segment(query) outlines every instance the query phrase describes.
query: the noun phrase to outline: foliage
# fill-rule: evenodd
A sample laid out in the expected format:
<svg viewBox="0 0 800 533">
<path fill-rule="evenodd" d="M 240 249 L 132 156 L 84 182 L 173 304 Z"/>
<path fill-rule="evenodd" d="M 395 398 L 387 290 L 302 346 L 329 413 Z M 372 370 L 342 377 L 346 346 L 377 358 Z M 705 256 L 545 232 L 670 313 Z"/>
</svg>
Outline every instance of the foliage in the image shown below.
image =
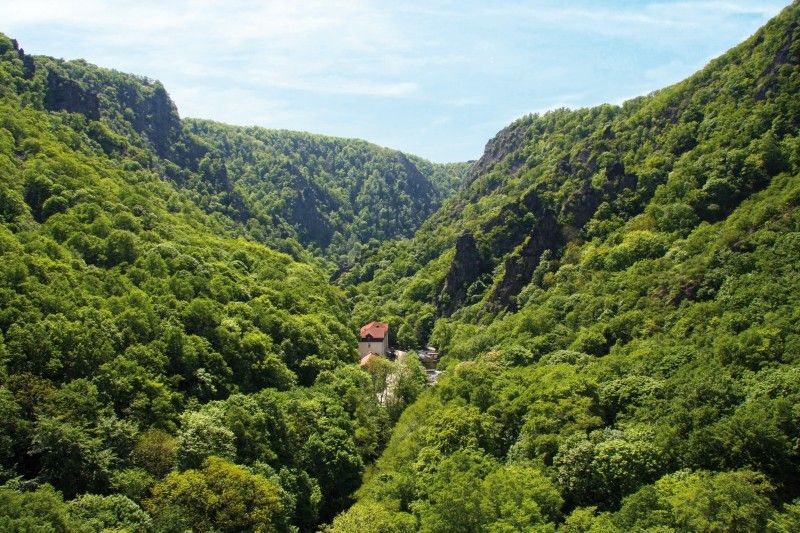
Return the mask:
<svg viewBox="0 0 800 533">
<path fill-rule="evenodd" d="M 406 345 L 435 344 L 443 355 L 440 380 L 404 411 L 388 445 L 358 492 L 358 503 L 340 519 L 380 504 L 386 513 L 411 513 L 421 531 L 505 531 L 558 529 L 582 531 L 789 531 L 797 524 L 800 422 L 798 376 L 800 281 L 800 162 L 797 152 L 800 123 L 800 5 L 796 1 L 752 37 L 683 82 L 625 103 L 572 111 L 564 109 L 520 119 L 501 132 L 470 173 L 466 184 L 409 239 L 386 243 L 337 281 L 345 288 L 359 320 L 388 319 Z"/>
<path fill-rule="evenodd" d="M 209 121 L 189 120 L 185 122 L 189 131 L 211 146 L 211 153 L 200 162 L 200 180 L 183 184 L 192 191 L 195 201 L 209 211 L 220 211 L 246 225 L 251 236 L 285 251 L 285 241 L 295 241 L 333 261 L 341 272 L 354 266 L 365 251 L 375 247 L 378 242 L 411 235 L 416 228 L 438 208 L 442 201 L 457 190 L 469 165 L 465 163 L 437 164 L 393 150 L 386 149 L 360 140 L 335 138 L 305 133 L 229 126 Z"/>
<path fill-rule="evenodd" d="M 796 1 L 755 35 L 684 82 L 622 104 L 523 117 L 505 129 L 468 173 L 465 165 L 440 166 L 361 142 L 180 119 L 162 84 L 85 64 L 25 55 L 11 39 L 0 36 L 0 477 L 0 530 L 315 531 L 468 531 L 795 530 L 798 523 L 800 412 L 800 181 L 800 5 Z M 389 321 L 401 347 L 435 344 L 443 355 L 440 382 L 425 390 L 420 362 L 412 354 L 396 365 L 381 360 L 366 372 L 356 366 L 355 325 L 375 319 Z M 332 259 L 339 268 L 335 286 L 328 282 Z"/>
<path fill-rule="evenodd" d="M 118 494 L 103 496 L 87 494 L 67 503 L 67 507 L 72 517 L 82 524 L 82 530 L 99 532 L 112 531 L 141 531 L 149 529 L 151 525 L 151 518 L 135 503 L 126 497 Z"/>
<path fill-rule="evenodd" d="M 244 468 L 233 464 L 221 458 L 211 456 L 205 460 L 201 470 L 190 469 L 180 473 L 172 473 L 153 488 L 153 496 L 147 505 L 155 520 L 155 526 L 160 530 L 183 530 L 186 526 L 196 531 L 276 531 L 281 523 L 283 510 L 279 486 L 260 475 L 251 473 Z"/>
<path fill-rule="evenodd" d="M 769 498 L 772 488 L 760 475 L 747 471 L 712 473 L 705 472 L 678 472 L 664 477 L 651 486 L 647 486 L 624 501 L 620 510 L 612 518 L 622 530 L 661 527 L 695 531 L 764 531 L 773 511 Z"/>
<path fill-rule="evenodd" d="M 354 365 L 356 338 L 344 295 L 306 253 L 285 254 L 255 242 L 258 232 L 198 191 L 207 180 L 225 180 L 225 165 L 213 157 L 212 148 L 189 131 L 160 83 L 87 64 L 26 55 L 8 37 L 0 36 L 0 341 L 0 482 L 9 482 L 0 529 L 148 530 L 153 493 L 168 495 L 177 502 L 154 515 L 154 528 L 242 529 L 255 525 L 312 531 L 349 504 L 365 467 L 383 448 L 389 418 Z M 214 520 L 189 516 L 205 503 L 179 500 L 181 482 L 214 499 L 226 494 L 225 482 L 261 488 L 251 496 L 269 503 L 235 502 L 215 508 Z M 402 155 L 353 142 L 356 148 L 398 158 Z M 236 517 L 240 505 L 251 506 L 249 514 Z M 383 160 L 369 169 L 378 172 Z"/>
<path fill-rule="evenodd" d="M 60 494 L 47 484 L 33 491 L 29 492 L 21 492 L 4 487 L 0 489 L 0 528 L 6 531 L 45 531 L 66 532 L 72 530 L 73 522 Z"/>
</svg>

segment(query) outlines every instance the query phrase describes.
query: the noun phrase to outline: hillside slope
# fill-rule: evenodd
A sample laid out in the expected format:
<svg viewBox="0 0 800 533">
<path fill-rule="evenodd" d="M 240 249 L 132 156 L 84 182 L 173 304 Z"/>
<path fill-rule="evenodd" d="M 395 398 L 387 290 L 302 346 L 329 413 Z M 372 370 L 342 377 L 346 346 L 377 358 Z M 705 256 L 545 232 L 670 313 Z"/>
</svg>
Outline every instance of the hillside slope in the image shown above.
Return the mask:
<svg viewBox="0 0 800 533">
<path fill-rule="evenodd" d="M 466 163 L 439 164 L 362 141 L 255 127 L 245 128 L 201 120 L 182 120 L 162 84 L 148 79 L 97 67 L 81 60 L 63 61 L 44 56 L 28 57 L 25 68 L 46 70 L 39 105 L 49 111 L 75 112 L 102 123 L 141 150 L 144 166 L 157 164 L 147 157 L 157 157 L 164 176 L 189 193 L 192 200 L 206 212 L 224 218 L 241 234 L 306 260 L 325 257 L 341 269 L 348 269 L 360 256 L 362 251 L 377 247 L 379 241 L 412 235 L 422 222 L 459 188 L 470 166 Z M 116 149 L 114 137 L 97 139 L 109 155 Z"/>
<path fill-rule="evenodd" d="M 209 147 L 188 131 L 159 83 L 82 64 L 28 56 L 11 40 L 0 34 L 0 531 L 240 531 L 244 530 L 313 531 L 348 505 L 365 467 L 384 446 L 389 414 L 377 401 L 370 378 L 356 367 L 356 335 L 342 291 L 328 283 L 328 272 L 243 237 L 247 229 L 222 207 L 204 205 L 193 186 L 218 175 Z"/>
<path fill-rule="evenodd" d="M 519 119 L 487 144 L 486 153 L 469 169 L 466 186 L 424 224 L 412 239 L 388 243 L 340 280 L 354 298 L 360 320 L 375 314 L 385 315 L 419 333 L 417 342 L 426 342 L 433 318 L 450 316 L 457 310 L 471 321 L 491 319 L 499 313 L 518 308 L 517 296 L 532 281 L 543 254 L 550 261 L 583 244 L 614 241 L 609 237 L 636 216 L 658 217 L 657 231 L 679 230 L 685 234 L 702 222 L 714 223 L 725 218 L 744 198 L 766 186 L 774 175 L 789 168 L 798 103 L 792 91 L 796 34 L 793 24 L 787 23 L 781 34 L 768 39 L 763 31 L 684 82 L 618 106 L 607 105 L 572 111 L 564 109 Z"/>
<path fill-rule="evenodd" d="M 188 131 L 212 147 L 210 156 L 221 164 L 216 172 L 222 174 L 240 196 L 241 208 L 231 216 L 251 226 L 259 225 L 250 233 L 263 235 L 262 239 L 291 238 L 337 263 L 341 269 L 348 269 L 359 259 L 363 250 L 377 247 L 379 242 L 399 237 L 409 237 L 459 186 L 469 167 L 466 163 L 438 164 L 359 140 L 330 137 L 305 133 L 229 126 L 209 121 L 189 120 L 183 122 Z M 201 201 L 205 206 L 216 202 L 212 188 Z"/>
<path fill-rule="evenodd" d="M 335 521 L 333 531 L 515 531 L 519 530 L 610 531 L 679 530 L 716 531 L 792 531 L 800 527 L 800 409 L 800 284 L 800 3 L 795 2 L 753 36 L 683 82 L 623 104 L 524 117 L 501 132 L 469 173 L 468 185 L 446 203 L 410 240 L 390 243 L 341 279 L 361 321 L 380 317 L 400 326 L 399 342 L 411 347 L 430 340 L 445 354 L 441 381 L 405 412 L 387 448 L 359 493 L 359 503 Z"/>
</svg>

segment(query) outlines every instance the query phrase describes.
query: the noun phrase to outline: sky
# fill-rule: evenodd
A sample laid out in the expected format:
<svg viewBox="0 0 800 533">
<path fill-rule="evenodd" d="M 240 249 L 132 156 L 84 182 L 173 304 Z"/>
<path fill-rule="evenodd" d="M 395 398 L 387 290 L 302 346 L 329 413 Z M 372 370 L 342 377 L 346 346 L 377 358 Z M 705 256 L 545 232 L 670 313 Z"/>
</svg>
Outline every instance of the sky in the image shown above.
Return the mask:
<svg viewBox="0 0 800 533">
<path fill-rule="evenodd" d="M 750 35 L 787 4 L 789 0 L 640 0 L 497 0 L 493 1 L 387 0 L 159 0 L 0 0 L 0 32 L 17 39 L 26 52 L 70 59 L 82 58 L 98 65 L 163 81 L 183 117 L 206 118 L 238 125 L 256 125 L 364 139 L 441 162 L 478 159 L 488 138 L 519 116 L 561 107 L 575 108 L 627 100 L 681 80 Z"/>
</svg>

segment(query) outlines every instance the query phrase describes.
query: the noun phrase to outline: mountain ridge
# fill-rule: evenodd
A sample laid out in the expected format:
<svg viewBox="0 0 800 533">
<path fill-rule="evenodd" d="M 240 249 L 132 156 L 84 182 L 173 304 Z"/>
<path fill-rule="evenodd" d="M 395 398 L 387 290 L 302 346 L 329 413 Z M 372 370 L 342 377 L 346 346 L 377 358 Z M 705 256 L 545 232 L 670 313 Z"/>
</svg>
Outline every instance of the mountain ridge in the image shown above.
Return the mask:
<svg viewBox="0 0 800 533">
<path fill-rule="evenodd" d="M 479 222 L 459 230 L 487 235 L 482 246 L 483 271 L 475 271 L 461 283 L 471 285 L 500 265 L 499 257 L 520 246 L 533 229 L 533 220 L 549 209 L 559 220 L 559 235 L 551 232 L 554 246 L 544 246 L 554 252 L 561 234 L 573 235 L 589 222 L 598 207 L 621 194 L 639 194 L 638 203 L 655 192 L 655 183 L 637 189 L 637 176 L 626 170 L 625 162 L 611 151 L 604 154 L 611 160 L 602 161 L 586 147 L 590 142 L 605 147 L 620 144 L 611 128 L 611 122 L 622 123 L 622 119 L 647 121 L 654 116 L 664 124 L 671 123 L 678 109 L 671 109 L 665 99 L 677 99 L 692 86 L 706 84 L 710 73 L 727 66 L 731 52 L 713 60 L 704 68 L 680 83 L 652 92 L 649 96 L 633 98 L 620 106 L 605 105 L 571 111 L 566 109 L 551 111 L 542 116 L 522 117 L 501 131 L 487 143 L 487 150 L 471 169 L 463 189 L 442 209 L 421 227 L 422 238 L 427 240 L 426 229 L 439 224 L 440 243 L 424 255 L 437 258 L 455 243 L 457 231 L 448 229 L 464 223 L 457 218 L 468 209 L 475 211 L 480 200 L 500 211 L 494 214 L 486 207 Z M 527 155 L 523 152 L 535 144 L 535 138 L 570 120 L 579 126 L 580 117 L 588 117 L 596 123 L 592 139 L 573 129 L 571 150 L 562 149 L 560 159 L 548 162 L 549 168 L 545 170 L 538 159 L 546 154 Z M 793 23 L 788 22 L 784 38 L 772 43 L 771 57 L 752 86 L 754 97 L 761 95 L 775 80 L 777 63 L 792 58 L 788 53 L 794 41 Z M 674 144 L 677 154 L 692 148 L 679 146 L 685 137 L 691 140 L 693 121 L 673 131 L 674 138 L 665 140 Z M 500 288 L 486 305 L 495 312 L 514 305 Z M 504 285 L 517 292 L 528 282 L 534 266 L 523 269 L 525 274 L 515 283 L 513 273 Z M 764 31 L 759 31 L 733 50 L 747 50 L 762 43 Z M 538 173 L 546 172 L 552 179 L 548 181 L 539 175 L 526 178 L 519 176 L 527 167 Z M 583 177 L 570 187 L 558 185 L 577 176 Z M 510 259 L 507 266 L 513 269 L 520 259 Z M 589 177 L 604 180 L 596 185 L 587 181 Z M 419 242 L 417 248 L 429 248 L 431 243 Z M 445 293 L 438 298 L 450 299 L 454 295 Z M 492 196 L 500 206 L 485 201 Z M 353 280 L 345 283 L 357 283 L 359 279 L 357 271 Z M 454 287 L 449 284 L 438 289 L 447 291 Z M 648 169 L 648 172 L 665 172 L 661 169 Z M 498 176 L 507 176 L 505 186 Z M 711 213 L 700 213 L 701 217 L 710 217 Z M 498 235 L 498 229 L 506 229 L 504 234 Z M 652 109 L 657 101 L 660 109 Z M 456 289 L 463 294 L 466 287 Z"/>
<path fill-rule="evenodd" d="M 197 119 L 180 119 L 177 108 L 160 82 L 92 65 L 83 60 L 64 61 L 45 56 L 29 56 L 12 43 L 26 67 L 26 75 L 33 78 L 37 68 L 46 72 L 41 104 L 45 110 L 75 112 L 108 126 L 112 133 L 133 138 L 145 152 L 151 148 L 161 161 L 141 161 L 146 165 L 163 167 L 164 176 L 198 196 L 196 200 L 209 212 L 217 212 L 241 226 L 242 233 L 307 261 L 317 259 L 329 269 L 348 269 L 363 251 L 376 245 L 370 241 L 409 235 L 447 197 L 459 187 L 468 163 L 440 164 L 361 140 L 276 129 L 232 126 L 217 122 Z M 311 169 L 306 167 L 312 154 L 319 152 L 321 159 L 331 159 L 330 151 L 368 153 L 370 157 L 343 158 Z M 372 202 L 356 202 L 360 187 L 366 180 L 381 192 Z M 109 153 L 115 149 L 113 136 L 97 129 L 95 138 Z M 224 136 L 239 136 L 237 161 L 228 161 L 233 141 Z M 295 159 L 287 168 L 273 158 Z M 277 202 L 264 202 L 265 196 L 278 195 Z M 303 144 L 302 158 L 291 147 Z M 339 221 L 331 218 L 331 212 L 344 214 Z M 309 196 L 295 193 L 300 190 L 309 190 Z M 254 136 L 262 136 L 262 142 L 253 143 Z M 249 147 L 255 154 L 243 153 Z"/>
<path fill-rule="evenodd" d="M 88 79 L 54 78 L 20 52 L 17 44 L 0 34 L 0 414 L 0 528 L 67 532 L 112 529 L 132 531 L 245 530 L 313 531 L 349 505 L 364 468 L 382 449 L 390 424 L 388 408 L 378 403 L 371 379 L 357 367 L 356 336 L 343 292 L 328 282 L 329 275 L 307 251 L 293 256 L 259 243 L 225 212 L 228 205 L 203 205 L 209 198 L 197 184 L 235 192 L 225 166 L 182 128 L 174 108 L 157 84 L 80 64 L 69 66 Z M 410 399 L 425 379 L 418 373 L 409 377 Z M 142 107 L 124 108 L 115 97 L 121 91 Z M 91 83 L 103 88 L 99 93 L 84 92 Z M 171 145 L 172 136 L 183 136 L 185 140 Z"/>
</svg>

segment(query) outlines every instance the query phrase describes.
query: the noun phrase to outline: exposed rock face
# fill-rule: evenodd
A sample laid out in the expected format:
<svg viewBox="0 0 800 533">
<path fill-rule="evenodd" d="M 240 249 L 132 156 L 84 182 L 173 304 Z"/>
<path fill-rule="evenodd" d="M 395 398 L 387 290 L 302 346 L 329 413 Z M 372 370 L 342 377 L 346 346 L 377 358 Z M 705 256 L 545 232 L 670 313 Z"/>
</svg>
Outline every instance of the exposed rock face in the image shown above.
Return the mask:
<svg viewBox="0 0 800 533">
<path fill-rule="evenodd" d="M 588 180 L 583 183 L 582 187 L 567 198 L 562 207 L 559 217 L 561 223 L 578 229 L 583 227 L 593 216 L 601 201 L 614 199 L 626 189 L 635 190 L 638 180 L 637 175 L 625 173 L 624 165 L 620 162 L 614 162 L 605 168 L 605 172 L 608 179 L 598 188 L 593 186 Z M 596 164 L 589 160 L 588 165 L 592 172 L 596 171 Z"/>
<path fill-rule="evenodd" d="M 524 194 L 518 201 L 504 205 L 498 214 L 489 219 L 481 227 L 483 234 L 489 238 L 487 247 L 491 250 L 494 257 L 500 257 L 510 252 L 525 240 L 526 236 L 532 231 L 535 220 L 543 215 L 545 207 L 541 200 L 540 194 L 544 186 L 538 186 Z"/>
<path fill-rule="evenodd" d="M 46 69 L 44 108 L 49 111 L 63 111 L 82 114 L 91 120 L 104 120 L 111 129 L 124 136 L 135 138 L 134 132 L 138 133 L 142 142 L 149 145 L 159 158 L 173 162 L 177 167 L 164 166 L 161 170 L 164 177 L 184 186 L 184 176 L 176 167 L 197 171 L 209 148 L 185 130 L 175 105 L 161 83 L 136 76 L 109 71 L 90 65 L 83 60 L 67 61 L 44 57 L 33 57 L 26 55 L 14 41 L 13 46 L 23 63 L 25 76 L 31 78 L 37 70 Z M 249 215 L 243 198 L 232 186 L 223 163 L 217 161 L 207 176 L 214 190 L 227 192 L 223 200 L 236 210 L 235 216 L 245 220 Z M 108 140 L 101 137 L 96 139 L 107 151 L 114 147 L 104 143 Z"/>
<path fill-rule="evenodd" d="M 545 250 L 556 250 L 564 244 L 560 226 L 552 212 L 546 212 L 537 221 L 532 232 L 518 253 L 512 255 L 507 258 L 505 264 L 505 273 L 502 279 L 495 287 L 487 303 L 487 309 L 493 312 L 505 308 L 514 308 L 513 296 L 517 295 L 531 280 L 535 269 L 539 264 L 542 255 Z"/>
<path fill-rule="evenodd" d="M 65 111 L 75 113 L 80 113 L 96 121 L 100 116 L 100 103 L 97 95 L 82 88 L 80 84 L 64 77 L 50 69 L 47 76 L 47 84 L 44 102 L 45 109 L 52 111 Z"/>
<path fill-rule="evenodd" d="M 521 203 L 527 211 L 538 217 L 542 216 L 544 213 L 544 205 L 540 197 L 541 189 L 545 187 L 538 187 L 527 192 L 521 199 Z"/>
<path fill-rule="evenodd" d="M 626 173 L 622 163 L 614 163 L 605 169 L 608 180 L 597 189 L 588 180 L 564 202 L 557 216 L 542 203 L 539 189 L 530 190 L 517 204 L 508 209 L 521 213 L 529 212 L 536 216 L 536 221 L 527 239 L 519 252 L 508 257 L 505 263 L 505 273 L 502 280 L 496 285 L 487 303 L 487 310 L 495 312 L 505 308 L 513 309 L 515 305 L 513 298 L 529 283 L 544 251 L 551 250 L 555 255 L 564 244 L 564 235 L 567 228 L 581 229 L 592 217 L 603 199 L 612 199 L 627 189 L 635 189 L 638 180 L 635 175 Z M 579 163 L 595 170 L 595 162 L 587 161 Z M 573 161 L 563 161 L 563 166 L 572 167 L 577 164 Z"/>
<path fill-rule="evenodd" d="M 483 154 L 479 160 L 472 166 L 465 180 L 465 186 L 467 186 L 480 176 L 488 172 L 499 162 L 505 159 L 511 154 L 517 150 L 524 144 L 527 132 L 531 122 L 530 119 L 520 119 L 502 130 L 493 138 L 487 143 Z M 513 172 L 520 168 L 523 162 L 520 160 L 510 161 L 510 166 L 509 171 Z"/>
<path fill-rule="evenodd" d="M 591 219 L 601 201 L 602 196 L 601 191 L 595 188 L 590 183 L 585 182 L 582 188 L 570 195 L 565 201 L 560 214 L 560 218 L 564 223 L 579 229 Z"/>
<path fill-rule="evenodd" d="M 97 120 L 104 116 L 119 127 L 120 121 L 125 121 L 151 144 L 155 152 L 160 158 L 169 160 L 181 166 L 196 170 L 199 162 L 207 151 L 185 132 L 175 105 L 161 84 L 133 76 L 116 74 L 110 77 L 100 69 L 98 75 L 88 77 L 85 72 L 95 68 L 85 64 L 55 61 L 46 58 L 43 65 L 47 70 L 47 78 L 44 105 L 47 110 L 80 113 L 93 120 Z M 31 63 L 31 70 L 37 67 Z"/>
<path fill-rule="evenodd" d="M 538 217 L 542 215 L 544 211 L 544 206 L 541 201 L 539 187 L 525 193 L 517 202 L 506 204 L 502 207 L 499 213 L 483 224 L 482 229 L 485 232 L 489 232 L 496 227 L 505 225 L 506 221 L 512 216 L 521 217 L 528 213 L 531 213 Z"/>
<path fill-rule="evenodd" d="M 131 82 L 119 85 L 114 96 L 122 108 L 132 109 L 131 124 L 136 131 L 142 134 L 149 140 L 158 156 L 172 161 L 182 166 L 188 166 L 196 171 L 197 162 L 205 151 L 185 133 L 176 107 L 161 83 L 155 82 L 150 92 L 139 84 Z"/>
<path fill-rule="evenodd" d="M 437 298 L 437 308 L 440 316 L 449 316 L 465 302 L 469 286 L 488 270 L 488 265 L 481 255 L 477 247 L 476 241 L 472 233 L 466 232 L 457 238 L 455 255 L 442 287 Z"/>
<path fill-rule="evenodd" d="M 159 83 L 155 88 L 152 95 L 145 100 L 145 112 L 143 116 L 147 117 L 146 126 L 142 129 L 150 139 L 154 146 L 157 153 L 163 158 L 168 158 L 172 155 L 171 142 L 181 136 L 183 132 L 176 106 L 169 97 L 163 86 Z"/>
<path fill-rule="evenodd" d="M 785 41 L 775 55 L 769 66 L 761 73 L 759 77 L 762 81 L 754 96 L 758 100 L 763 100 L 767 95 L 770 90 L 776 87 L 779 79 L 778 72 L 781 66 L 787 64 L 796 64 L 800 63 L 800 47 L 793 46 L 797 27 L 796 23 L 792 22 L 787 29 Z"/>
<path fill-rule="evenodd" d="M 32 79 L 35 73 L 35 65 L 33 57 L 26 54 L 22 48 L 20 48 L 16 39 L 11 40 L 14 51 L 16 50 L 19 58 L 23 63 L 24 71 L 24 75 L 25 79 Z"/>
<path fill-rule="evenodd" d="M 485 307 L 491 312 L 515 307 L 514 297 L 529 283 L 544 251 L 551 250 L 555 256 L 564 243 L 564 235 L 581 228 L 592 218 L 601 202 L 613 199 L 627 189 L 636 189 L 638 176 L 626 173 L 622 162 L 611 162 L 604 169 L 607 179 L 600 187 L 594 187 L 587 177 L 580 187 L 565 200 L 557 214 L 542 202 L 542 194 L 546 188 L 546 182 L 527 192 L 518 202 L 505 206 L 496 220 L 491 220 L 483 228 L 488 234 L 496 225 L 512 227 L 504 234 L 505 240 L 498 242 L 503 253 L 511 250 L 510 246 L 517 246 L 523 239 L 517 235 L 529 235 L 520 251 L 506 258 L 504 278 L 495 286 Z M 569 174 L 590 175 L 598 170 L 596 162 L 580 151 L 576 157 L 563 159 L 556 165 L 556 171 Z M 524 215 L 533 214 L 537 219 L 531 228 Z M 517 226 L 509 225 L 515 221 Z"/>
<path fill-rule="evenodd" d="M 563 176 L 577 176 L 588 179 L 598 170 L 597 161 L 591 157 L 591 153 L 586 147 L 573 156 L 566 155 L 556 164 L 556 174 Z"/>
</svg>

